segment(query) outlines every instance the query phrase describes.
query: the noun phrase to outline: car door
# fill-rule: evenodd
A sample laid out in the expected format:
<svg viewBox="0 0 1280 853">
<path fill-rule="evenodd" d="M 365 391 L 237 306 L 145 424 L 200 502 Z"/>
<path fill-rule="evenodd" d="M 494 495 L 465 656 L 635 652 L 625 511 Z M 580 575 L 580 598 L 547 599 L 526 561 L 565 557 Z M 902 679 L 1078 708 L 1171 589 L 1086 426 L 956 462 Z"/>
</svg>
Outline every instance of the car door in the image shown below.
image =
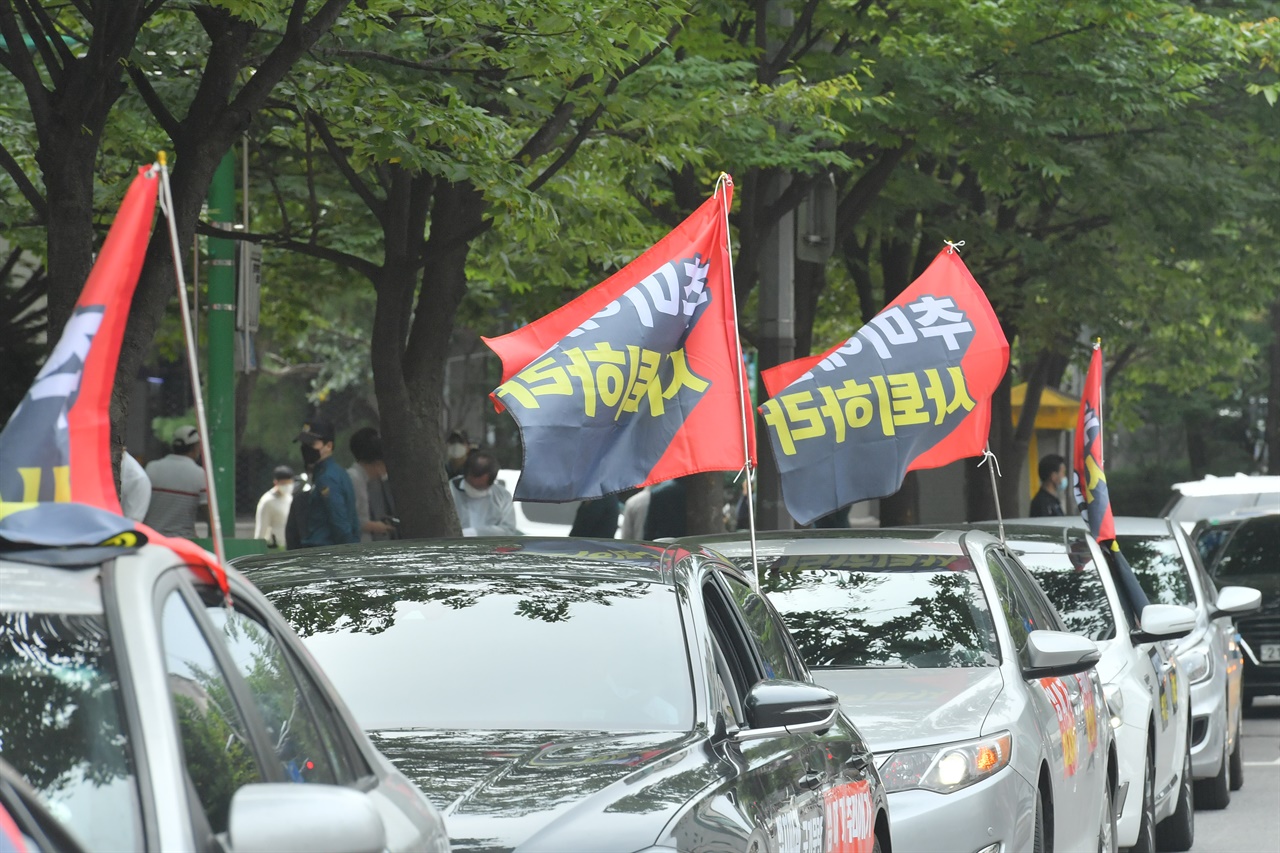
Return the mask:
<svg viewBox="0 0 1280 853">
<path fill-rule="evenodd" d="M 1103 788 L 1108 782 L 1107 777 L 1105 745 L 1101 742 L 1097 711 L 1100 686 L 1093 669 L 1085 672 L 1053 679 L 1041 679 L 1059 716 L 1059 724 L 1069 729 L 1063 736 L 1071 745 L 1065 750 L 1072 759 L 1068 767 L 1067 781 L 1071 792 L 1071 802 L 1066 804 L 1065 812 L 1077 819 L 1067 828 L 1071 847 L 1085 849 L 1096 841 L 1103 804 Z M 1040 630 L 1066 631 L 1066 627 L 1052 604 L 1034 579 L 1019 562 L 1006 554 L 996 553 Z"/>
<path fill-rule="evenodd" d="M 810 735 L 785 735 L 737 743 L 729 739 L 723 743 L 724 757 L 738 769 L 730 783 L 733 799 L 753 828 L 746 850 L 806 853 L 823 850 L 823 809 L 821 790 L 826 768 L 816 762 L 816 748 Z M 742 709 L 750 687 L 759 681 L 776 676 L 776 659 L 768 665 L 775 675 L 766 675 L 766 666 L 748 630 L 744 616 L 719 573 L 709 564 L 701 577 L 702 599 L 717 661 L 718 675 L 728 695 L 730 708 L 726 709 L 739 727 L 747 727 Z"/>
<path fill-rule="evenodd" d="M 806 777 L 822 802 L 823 846 L 809 849 L 844 851 L 871 850 L 874 842 L 875 820 L 873 756 L 852 724 L 841 714 L 832 728 L 820 735 L 805 736 Z M 774 677 L 809 682 L 811 678 L 781 618 L 768 601 L 734 573 L 723 571 L 721 576 L 741 614 L 749 637 L 754 643 L 766 669 Z"/>
<path fill-rule="evenodd" d="M 1052 782 L 1056 849 L 1076 849 L 1079 844 L 1066 842 L 1084 819 L 1084 810 L 1079 807 L 1078 798 L 1070 796 L 1078 766 L 1078 736 L 1073 714 L 1074 706 L 1070 690 L 1061 678 L 1024 679 L 1031 724 L 1020 727 L 1020 731 L 1039 731 Z M 1047 627 L 1043 616 L 1038 619 L 1011 576 L 1008 563 L 996 549 L 990 549 L 984 554 L 1020 664 L 1025 663 L 1026 640 L 1031 632 Z M 1031 745 L 1014 742 L 1014 753 Z M 1096 826 L 1096 816 L 1089 822 Z"/>
</svg>

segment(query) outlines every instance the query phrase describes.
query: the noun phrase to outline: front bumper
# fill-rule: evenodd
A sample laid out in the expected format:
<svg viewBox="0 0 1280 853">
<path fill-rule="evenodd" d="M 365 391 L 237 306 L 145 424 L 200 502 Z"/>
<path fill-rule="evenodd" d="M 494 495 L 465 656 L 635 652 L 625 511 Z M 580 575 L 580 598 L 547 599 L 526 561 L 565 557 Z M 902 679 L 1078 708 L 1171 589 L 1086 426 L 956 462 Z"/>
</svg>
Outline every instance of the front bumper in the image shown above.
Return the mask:
<svg viewBox="0 0 1280 853">
<path fill-rule="evenodd" d="M 1225 675 L 1216 672 L 1213 677 L 1191 686 L 1192 734 L 1191 758 L 1193 779 L 1215 778 L 1221 770 L 1224 757 L 1228 728 Z"/>
<path fill-rule="evenodd" d="M 988 779 L 951 794 L 940 794 L 919 789 L 888 794 L 891 839 L 895 853 L 976 853 L 999 843 L 1004 851 L 1031 850 L 1034 833 L 1034 788 L 1009 766 Z"/>
</svg>

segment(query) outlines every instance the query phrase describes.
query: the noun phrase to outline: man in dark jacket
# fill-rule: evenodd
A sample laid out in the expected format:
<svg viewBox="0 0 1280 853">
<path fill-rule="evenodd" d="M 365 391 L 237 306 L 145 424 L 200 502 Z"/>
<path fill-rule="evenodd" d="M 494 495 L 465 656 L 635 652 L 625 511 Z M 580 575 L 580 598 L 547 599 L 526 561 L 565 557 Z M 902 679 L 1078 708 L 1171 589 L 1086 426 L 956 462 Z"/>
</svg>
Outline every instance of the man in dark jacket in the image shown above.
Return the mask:
<svg viewBox="0 0 1280 853">
<path fill-rule="evenodd" d="M 1031 501 L 1030 510 L 1030 517 L 1064 516 L 1064 511 L 1061 502 L 1061 495 L 1066 491 L 1067 477 L 1065 461 L 1062 456 L 1055 454 L 1043 456 L 1039 463 L 1038 472 L 1041 482 L 1041 488 Z"/>
<path fill-rule="evenodd" d="M 305 517 L 300 543 L 302 547 L 355 543 L 360 541 L 361 530 L 356 510 L 354 490 L 350 477 L 332 457 L 334 446 L 335 433 L 332 423 L 321 421 L 312 421 L 304 425 L 298 437 L 304 462 L 312 472 L 312 488 L 298 498 L 307 501 Z"/>
</svg>

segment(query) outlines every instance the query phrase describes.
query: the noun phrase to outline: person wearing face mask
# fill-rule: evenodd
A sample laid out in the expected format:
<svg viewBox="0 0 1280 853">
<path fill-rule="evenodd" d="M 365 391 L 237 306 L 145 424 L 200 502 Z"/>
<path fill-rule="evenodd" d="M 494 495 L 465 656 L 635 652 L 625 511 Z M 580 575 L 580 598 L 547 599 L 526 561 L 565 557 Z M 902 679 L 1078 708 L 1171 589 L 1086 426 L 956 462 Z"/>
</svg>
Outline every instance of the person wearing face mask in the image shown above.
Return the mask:
<svg viewBox="0 0 1280 853">
<path fill-rule="evenodd" d="M 356 512 L 361 526 L 361 542 L 384 541 L 393 538 L 396 528 L 388 521 L 395 517 L 394 503 L 389 486 L 386 465 L 383 457 L 381 440 L 378 431 L 371 427 L 365 427 L 355 432 L 349 441 L 349 448 L 356 461 L 353 465 L 346 469 L 354 488 Z"/>
<path fill-rule="evenodd" d="M 449 435 L 446 441 L 446 472 L 449 479 L 463 475 L 463 467 L 469 453 L 473 450 L 466 432 L 460 429 L 455 429 Z"/>
<path fill-rule="evenodd" d="M 496 457 L 488 450 L 475 450 L 466 457 L 461 474 L 451 479 L 450 488 L 464 536 L 522 535 L 516 524 L 515 513 L 511 494 L 503 484 L 496 482 L 499 466 Z"/>
<path fill-rule="evenodd" d="M 1041 488 L 1032 500 L 1030 506 L 1030 517 L 1064 516 L 1064 511 L 1061 502 L 1061 497 L 1065 492 L 1069 481 L 1064 458 L 1056 454 L 1050 454 L 1041 458 L 1037 469 L 1041 480 Z"/>
<path fill-rule="evenodd" d="M 266 540 L 270 548 L 283 548 L 286 542 L 286 526 L 292 501 L 294 482 L 294 472 L 288 465 L 276 466 L 273 472 L 273 487 L 263 494 L 256 507 L 254 538 Z"/>
<path fill-rule="evenodd" d="M 300 516 L 299 547 L 309 547 L 354 543 L 359 542 L 361 531 L 356 511 L 354 491 L 350 477 L 333 458 L 335 433 L 332 423 L 311 420 L 297 436 L 304 462 L 311 474 L 311 488 L 299 496 L 299 501 L 305 501 L 305 512 Z"/>
</svg>

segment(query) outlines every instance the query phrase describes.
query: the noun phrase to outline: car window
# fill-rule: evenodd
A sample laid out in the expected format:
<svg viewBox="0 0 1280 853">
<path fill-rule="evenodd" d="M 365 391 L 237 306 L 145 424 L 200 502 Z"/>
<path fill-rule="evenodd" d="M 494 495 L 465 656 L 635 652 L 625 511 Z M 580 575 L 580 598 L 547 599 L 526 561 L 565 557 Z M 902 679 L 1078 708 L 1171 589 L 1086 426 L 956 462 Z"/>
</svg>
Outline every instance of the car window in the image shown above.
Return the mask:
<svg viewBox="0 0 1280 853">
<path fill-rule="evenodd" d="M 1243 493 L 1239 494 L 1189 496 L 1181 496 L 1164 515 L 1178 522 L 1191 522 L 1228 514 L 1236 510 L 1244 509 L 1259 505 L 1259 501 L 1274 497 L 1274 493 L 1269 495 L 1257 493 Z"/>
<path fill-rule="evenodd" d="M 1015 647 L 1020 655 L 1026 647 L 1027 637 L 1037 626 L 1028 606 L 1010 578 L 1004 566 L 992 552 L 987 554 L 988 566 L 994 582 L 1003 613 Z"/>
<path fill-rule="evenodd" d="M 805 678 L 793 661 L 787 645 L 787 629 L 775 616 L 764 599 L 746 584 L 734 577 L 722 573 L 721 577 L 725 581 L 745 620 L 748 632 L 755 643 L 764 665 L 766 678 L 780 678 L 801 681 Z"/>
<path fill-rule="evenodd" d="M 162 638 L 170 693 L 177 719 L 186 771 L 212 831 L 219 834 L 227 829 L 231 798 L 241 786 L 265 780 L 254 755 L 246 724 L 236 704 L 225 676 L 182 596 L 176 590 L 166 598 L 162 614 Z"/>
<path fill-rule="evenodd" d="M 1083 539 L 1072 541 L 1070 553 L 1065 548 L 1054 552 L 1034 551 L 1023 551 L 1018 554 L 1018 560 L 1030 573 L 1055 609 L 1068 631 L 1098 641 L 1115 637 L 1115 620 L 1097 564 L 1087 543 Z"/>
<path fill-rule="evenodd" d="M 283 648 L 260 621 L 242 612 L 241 608 L 230 609 L 219 603 L 207 607 L 206 612 L 214 628 L 220 633 L 265 725 L 270 742 L 286 779 L 295 782 L 331 784 L 352 781 L 354 777 L 345 764 L 335 734 L 317 724 L 315 689 L 308 690 L 299 682 Z"/>
<path fill-rule="evenodd" d="M 716 677 L 713 681 L 713 694 L 723 690 L 725 697 L 712 696 L 713 707 L 725 711 L 722 703 L 727 701 L 731 715 L 740 725 L 745 723 L 745 716 L 742 711 L 747 692 L 758 680 L 755 663 L 746 652 L 746 641 L 739 624 L 732 614 L 732 607 L 712 577 L 703 584 L 703 597 L 707 620 L 716 660 Z"/>
<path fill-rule="evenodd" d="M 993 552 L 994 558 L 1000 562 L 1008 577 L 1018 590 L 1029 612 L 1035 630 L 1061 630 L 1064 626 L 1056 610 L 1027 570 L 1007 555 L 999 552 Z"/>
<path fill-rule="evenodd" d="M 644 580 L 574 576 L 424 573 L 420 575 L 353 577 L 314 586 L 286 587 L 272 592 L 277 609 L 296 630 L 365 731 L 396 729 L 642 730 L 687 731 L 693 727 L 692 679 L 675 585 Z"/>
<path fill-rule="evenodd" d="M 1258 575 L 1268 575 L 1280 572 L 1280 559 L 1276 559 L 1280 551 L 1280 515 L 1255 518 L 1242 522 L 1234 534 L 1226 544 L 1212 570 L 1217 579 Z"/>
<path fill-rule="evenodd" d="M 102 615 L 0 612 L 0 757 L 14 767 L 43 797 L 54 814 L 88 850 L 142 850 L 140 811 L 131 736 L 125 725 L 115 651 Z"/>
<path fill-rule="evenodd" d="M 956 555 L 870 554 L 780 556 L 761 569 L 761 588 L 781 616 L 807 667 L 900 667 L 941 668 L 993 666 L 999 664 L 999 652 L 990 611 L 974 568 L 967 558 Z"/>
<path fill-rule="evenodd" d="M 1150 603 L 1195 606 L 1195 595 L 1188 569 L 1176 541 L 1169 535 L 1156 536 L 1118 535 L 1117 540 L 1125 557 L 1137 578 Z"/>
<path fill-rule="evenodd" d="M 1212 566 L 1216 560 L 1217 556 L 1236 528 L 1237 524 L 1222 524 L 1210 523 L 1198 529 L 1195 534 L 1195 545 L 1201 559 L 1205 566 Z"/>
</svg>

